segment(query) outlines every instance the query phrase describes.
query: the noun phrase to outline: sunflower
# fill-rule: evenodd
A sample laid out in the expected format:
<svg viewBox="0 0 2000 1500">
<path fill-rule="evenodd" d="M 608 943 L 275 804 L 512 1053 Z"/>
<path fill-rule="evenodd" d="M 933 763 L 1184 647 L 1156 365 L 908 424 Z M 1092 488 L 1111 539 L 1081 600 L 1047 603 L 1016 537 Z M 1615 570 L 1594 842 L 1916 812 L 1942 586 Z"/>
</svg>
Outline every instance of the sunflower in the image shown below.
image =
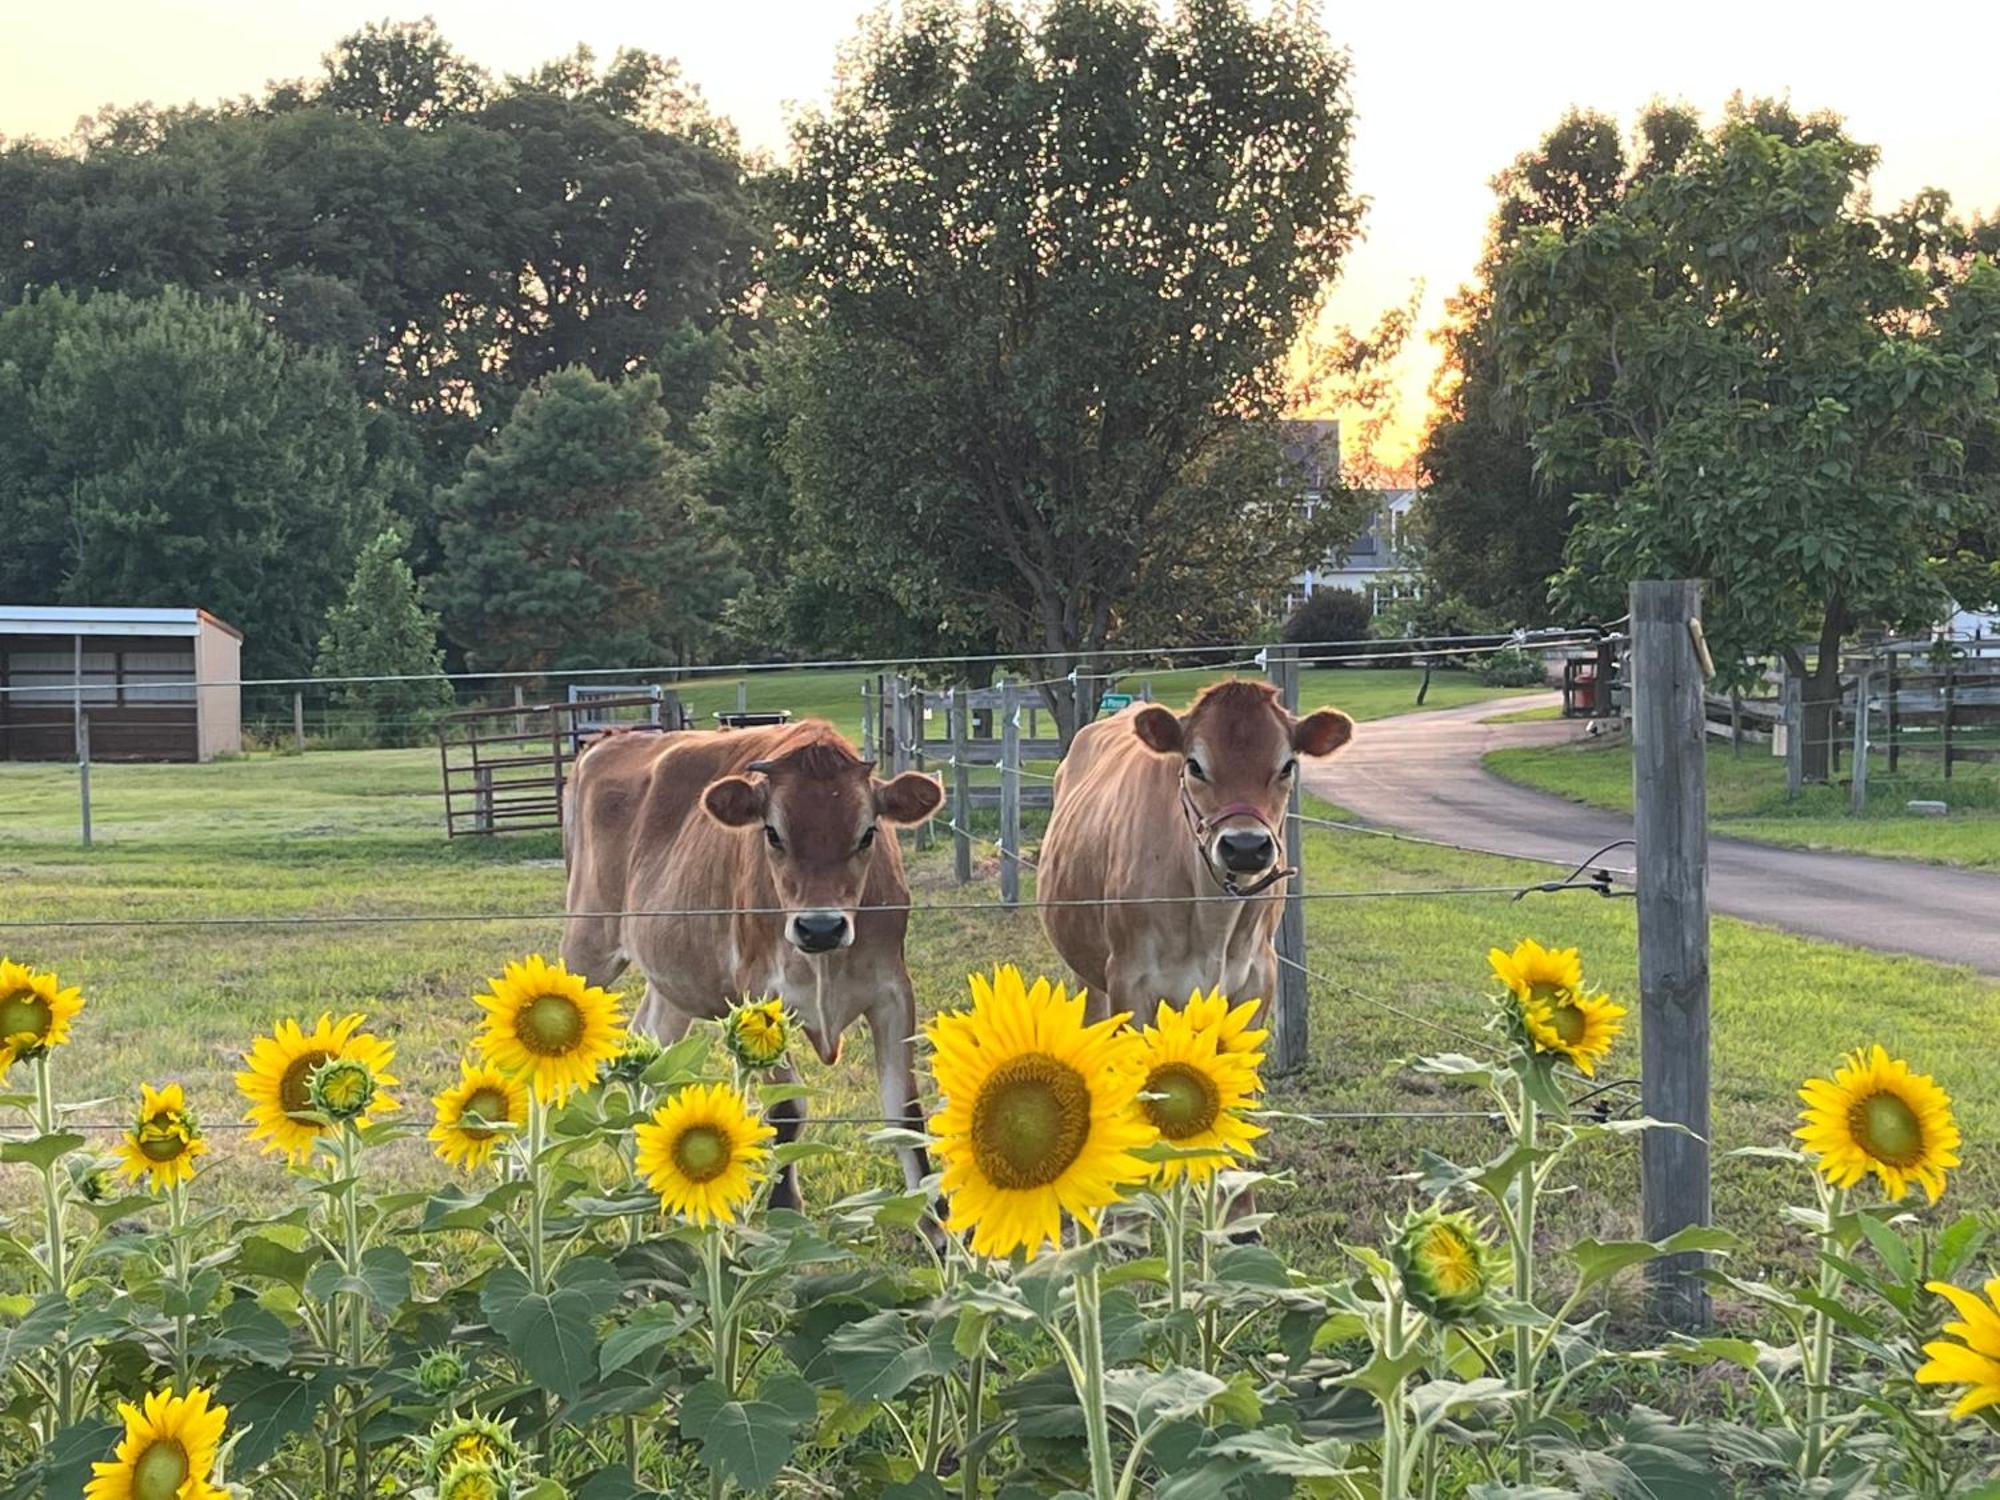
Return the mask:
<svg viewBox="0 0 2000 1500">
<path fill-rule="evenodd" d="M 1407 1219 L 1391 1254 L 1411 1306 L 1441 1321 L 1456 1321 L 1472 1316 L 1481 1309 L 1505 1262 L 1501 1252 L 1484 1237 L 1477 1222 L 1470 1213 L 1447 1214 L 1432 1208 Z"/>
<path fill-rule="evenodd" d="M 1950 1097 L 1927 1075 L 1914 1075 L 1906 1061 L 1891 1058 L 1879 1044 L 1868 1053 L 1858 1050 L 1848 1055 L 1832 1080 L 1810 1079 L 1799 1093 L 1806 1106 L 1795 1134 L 1828 1182 L 1845 1190 L 1872 1171 L 1891 1200 L 1900 1200 L 1913 1182 L 1922 1185 L 1933 1204 L 1944 1190 L 1946 1169 L 1958 1167 L 1961 1136 L 1953 1120 Z"/>
<path fill-rule="evenodd" d="M 2000 1277 L 1985 1283 L 1985 1301 L 1972 1292 L 1944 1282 L 1927 1282 L 1928 1290 L 1951 1301 L 1963 1320 L 1947 1323 L 1943 1330 L 1963 1342 L 1941 1339 L 1923 1345 L 1929 1360 L 1916 1371 L 1915 1380 L 1924 1383 L 1968 1386 L 1950 1412 L 1958 1420 L 2000 1403 Z"/>
<path fill-rule="evenodd" d="M 511 1422 L 503 1423 L 476 1414 L 453 1418 L 433 1428 L 427 1437 L 422 1460 L 424 1471 L 435 1484 L 457 1464 L 476 1464 L 504 1470 L 518 1462 L 522 1450 L 513 1435 Z"/>
<path fill-rule="evenodd" d="M 509 1491 L 506 1479 L 502 1472 L 489 1464 L 473 1461 L 460 1460 L 451 1465 L 440 1478 L 435 1491 L 436 1500 L 506 1500 Z"/>
<path fill-rule="evenodd" d="M 1215 1031 L 1217 1038 L 1217 1050 L 1222 1053 L 1256 1054 L 1249 1059 L 1254 1066 L 1262 1063 L 1260 1048 L 1270 1034 L 1267 1029 L 1251 1029 L 1251 1023 L 1261 1010 L 1263 1000 L 1253 999 L 1233 1006 L 1217 987 L 1205 996 L 1198 990 L 1192 994 L 1183 1010 L 1190 1024 L 1198 1031 Z"/>
<path fill-rule="evenodd" d="M 53 971 L 35 971 L 20 963 L 0 957 L 0 1079 L 4 1077 L 15 1061 L 39 1056 L 67 1041 L 69 1024 L 83 1006 L 80 988 L 63 989 Z"/>
<path fill-rule="evenodd" d="M 569 972 L 561 963 L 549 964 L 538 954 L 518 963 L 507 964 L 501 977 L 490 981 L 491 993 L 476 997 L 488 1016 L 476 1043 L 488 1063 L 529 1080 L 538 1100 L 560 1102 L 574 1090 L 594 1083 L 601 1065 L 615 1058 L 626 1038 L 618 997 Z"/>
<path fill-rule="evenodd" d="M 758 1002 L 745 1001 L 731 1008 L 722 1024 L 724 1039 L 729 1051 L 747 1068 L 763 1070 L 774 1067 L 783 1061 L 791 1042 L 793 1025 L 782 1000 L 774 996 Z"/>
<path fill-rule="evenodd" d="M 154 1193 L 192 1180 L 195 1160 L 209 1150 L 194 1113 L 187 1108 L 182 1086 L 174 1082 L 160 1091 L 141 1083 L 142 1098 L 136 1124 L 119 1139 L 120 1172 L 133 1182 L 145 1177 Z"/>
<path fill-rule="evenodd" d="M 294 1165 L 306 1159 L 329 1127 L 311 1114 L 310 1087 L 314 1074 L 332 1059 L 356 1059 L 368 1067 L 377 1085 L 394 1085 L 399 1081 L 387 1071 L 395 1053 L 392 1043 L 360 1030 L 364 1017 L 352 1013 L 336 1021 L 323 1013 L 314 1029 L 307 1033 L 293 1019 L 280 1022 L 271 1036 L 258 1038 L 244 1058 L 248 1070 L 235 1075 L 237 1084 L 253 1106 L 245 1118 L 252 1126 L 251 1141 L 265 1141 L 264 1152 L 283 1152 Z M 378 1091 L 356 1124 L 366 1127 L 374 1112 L 394 1110 L 396 1102 Z"/>
<path fill-rule="evenodd" d="M 210 1404 L 210 1392 L 196 1387 L 185 1398 L 164 1390 L 145 1397 L 143 1408 L 122 1402 L 118 1408 L 125 1430 L 112 1462 L 93 1463 L 94 1477 L 85 1488 L 85 1500 L 224 1500 L 224 1492 L 209 1482 L 226 1422 L 227 1408 Z"/>
<path fill-rule="evenodd" d="M 1165 1143 L 1184 1149 L 1215 1148 L 1206 1156 L 1169 1159 L 1155 1164 L 1155 1180 L 1171 1184 L 1184 1174 L 1194 1181 L 1205 1181 L 1234 1156 L 1253 1157 L 1252 1142 L 1266 1131 L 1242 1118 L 1240 1111 L 1253 1104 L 1261 1085 L 1256 1066 L 1262 1054 L 1220 1051 L 1220 1027 L 1195 1025 L 1195 1003 L 1204 999 L 1197 993 L 1183 1010 L 1161 1005 L 1153 1025 L 1143 1031 L 1145 1070 L 1138 1105 L 1141 1115 Z M 1202 1015 L 1213 1020 L 1219 1008 L 1203 1006 Z M 1220 1017 L 1228 1016 L 1226 1000 L 1219 1006 Z"/>
<path fill-rule="evenodd" d="M 1628 1009 L 1611 1002 L 1607 994 L 1590 995 L 1584 986 L 1579 952 L 1575 949 L 1547 950 L 1531 939 L 1523 939 L 1511 953 L 1496 948 L 1489 951 L 1489 965 L 1514 998 L 1513 1018 L 1518 1035 L 1537 1053 L 1562 1057 L 1586 1077 L 1594 1077 L 1595 1065 L 1608 1054 L 1622 1029 L 1620 1021 Z"/>
<path fill-rule="evenodd" d="M 488 1064 L 461 1062 L 461 1081 L 434 1098 L 435 1120 L 428 1135 L 441 1159 L 470 1171 L 479 1169 L 491 1156 L 504 1133 L 517 1132 L 527 1124 L 528 1091 L 518 1079 Z"/>
<path fill-rule="evenodd" d="M 774 1137 L 775 1130 L 749 1110 L 742 1094 L 728 1084 L 688 1085 L 676 1091 L 656 1112 L 652 1120 L 636 1127 L 636 1170 L 660 1197 L 663 1211 L 682 1215 L 700 1225 L 734 1222 L 736 1211 L 750 1200 L 755 1184 L 765 1178 L 766 1142 Z"/>
<path fill-rule="evenodd" d="M 1157 1139 L 1155 1129 L 1136 1105 L 1145 1073 L 1146 1042 L 1120 1016 L 1086 1025 L 1085 998 L 1041 978 L 1029 989 L 1017 968 L 1004 966 L 991 979 L 972 975 L 973 1010 L 938 1016 L 925 1027 L 934 1052 L 931 1069 L 945 1104 L 930 1122 L 943 1163 L 942 1187 L 950 1202 L 950 1231 L 971 1231 L 974 1253 L 1003 1256 L 1022 1249 L 1030 1259 L 1059 1238 L 1064 1211 L 1094 1231 L 1099 1210 L 1121 1201 L 1128 1186 L 1148 1179 L 1153 1167 L 1131 1153 Z"/>
</svg>

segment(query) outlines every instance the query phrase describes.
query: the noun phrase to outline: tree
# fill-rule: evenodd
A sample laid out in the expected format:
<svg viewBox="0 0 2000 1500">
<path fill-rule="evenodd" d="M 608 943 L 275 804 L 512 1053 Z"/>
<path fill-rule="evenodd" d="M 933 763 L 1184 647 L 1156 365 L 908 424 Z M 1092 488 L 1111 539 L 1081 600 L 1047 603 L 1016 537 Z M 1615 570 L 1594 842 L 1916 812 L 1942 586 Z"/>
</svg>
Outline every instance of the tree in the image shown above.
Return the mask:
<svg viewBox="0 0 2000 1500">
<path fill-rule="evenodd" d="M 336 360 L 288 346 L 247 305 L 196 298 L 171 288 L 152 298 L 101 292 L 85 301 L 55 290 L 0 312 L 0 537 L 0 596 L 23 603 L 204 607 L 245 631 L 244 668 L 249 675 L 296 676 L 308 671 L 326 611 L 344 593 L 359 546 L 384 523 L 383 495 L 396 479 L 368 454 L 368 418 Z"/>
<path fill-rule="evenodd" d="M 1283 640 L 1294 645 L 1318 646 L 1328 643 L 1352 643 L 1368 640 L 1373 619 L 1371 601 L 1358 591 L 1346 588 L 1320 588 L 1300 602 L 1287 618 L 1282 631 Z M 1330 650 L 1315 650 L 1307 652 L 1307 659 L 1329 656 L 1357 655 L 1362 653 Z"/>
<path fill-rule="evenodd" d="M 1798 119 L 1779 106 L 1736 104 L 1715 131 L 1689 140 L 1672 165 L 1633 181 L 1618 202 L 1571 236 L 1546 227 L 1524 235 L 1497 270 L 1494 289 L 1502 374 L 1517 385 L 1538 463 L 1579 490 L 1557 595 L 1570 608 L 1616 615 L 1630 579 L 1685 576 L 1706 579 L 1705 626 L 1719 663 L 1737 664 L 1779 653 L 1805 679 L 1807 775 L 1825 776 L 1843 638 L 1860 624 L 1919 629 L 1937 621 L 1946 603 L 1939 559 L 1965 530 L 1991 521 L 1991 487 L 1966 474 L 1966 435 L 1989 427 L 2000 388 L 2000 273 L 1989 256 L 1964 254 L 1965 233 L 1936 194 L 1893 213 L 1870 212 L 1863 188 L 1876 156 L 1827 117 Z"/>
<path fill-rule="evenodd" d="M 1194 0 L 1169 20 L 1129 0 L 1063 0 L 1042 10 L 931 3 L 875 25 L 829 110 L 799 125 L 794 167 L 777 175 L 775 289 L 789 301 L 801 370 L 783 452 L 807 569 L 833 568 L 892 595 L 895 615 L 932 641 L 990 634 L 1010 650 L 1044 653 L 1037 676 L 1092 669 L 1110 644 L 1154 629 L 1239 629 L 1241 601 L 1271 596 L 1356 518 L 1339 504 L 1307 517 L 1274 420 L 1285 406 L 1284 361 L 1353 238 L 1361 207 L 1349 189 L 1346 60 L 1318 30 L 1283 15 L 1255 21 L 1236 0 Z M 1091 713 L 1060 683 L 1050 696 L 1066 736 Z"/>
<path fill-rule="evenodd" d="M 391 125 L 432 125 L 479 108 L 489 89 L 487 75 L 455 51 L 429 16 L 418 21 L 370 23 L 343 39 L 324 60 L 325 77 L 314 98 L 316 103 L 336 111 Z"/>
<path fill-rule="evenodd" d="M 445 678 L 437 617 L 423 607 L 416 580 L 403 556 L 405 538 L 396 529 L 384 529 L 361 550 L 344 600 L 329 611 L 314 666 L 314 675 L 324 678 L 391 677 L 411 680 L 338 683 L 333 690 L 333 703 L 359 717 L 373 731 L 389 730 L 389 738 L 408 738 L 435 715 L 454 706 L 453 690 Z"/>
<path fill-rule="evenodd" d="M 441 498 L 443 562 L 429 589 L 448 632 L 477 670 L 543 670 L 646 665 L 687 659 L 712 629 L 725 601 L 743 580 L 730 543 L 666 442 L 657 376 L 640 376 L 615 385 L 579 368 L 556 372 L 526 393 L 497 438 L 473 451 L 462 480 Z"/>
<path fill-rule="evenodd" d="M 1557 477 L 1539 475 L 1521 412 L 1501 372 L 1490 278 L 1525 234 L 1542 230 L 1572 238 L 1620 199 L 1632 181 L 1675 161 L 1695 131 L 1693 118 L 1678 108 L 1654 107 L 1639 122 L 1644 149 L 1633 162 L 1614 122 L 1593 112 L 1571 111 L 1531 153 L 1524 153 L 1494 180 L 1497 207 L 1477 279 L 1451 299 L 1442 339 L 1445 354 L 1433 393 L 1439 413 L 1428 432 L 1417 463 L 1425 481 L 1413 518 L 1425 549 L 1425 593 L 1452 598 L 1520 626 L 1554 623 L 1548 586 L 1560 568 L 1573 505 L 1572 487 Z"/>
</svg>

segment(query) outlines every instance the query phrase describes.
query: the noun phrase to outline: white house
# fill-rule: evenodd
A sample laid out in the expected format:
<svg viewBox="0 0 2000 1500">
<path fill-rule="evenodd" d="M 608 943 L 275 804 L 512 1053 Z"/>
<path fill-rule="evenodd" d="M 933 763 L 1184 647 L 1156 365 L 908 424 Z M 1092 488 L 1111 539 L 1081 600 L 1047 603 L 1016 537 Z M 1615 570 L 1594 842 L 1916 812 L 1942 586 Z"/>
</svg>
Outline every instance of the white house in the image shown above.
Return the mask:
<svg viewBox="0 0 2000 1500">
<path fill-rule="evenodd" d="M 1287 602 L 1288 609 L 1321 589 L 1344 588 L 1363 594 L 1377 611 L 1409 586 L 1403 577 L 1408 566 L 1403 555 L 1404 526 L 1418 493 L 1413 487 L 1383 491 L 1380 504 L 1361 533 L 1340 549 L 1294 578 Z M 1306 470 L 1304 502 L 1310 515 L 1327 487 L 1338 483 L 1340 456 L 1339 425 L 1330 419 L 1287 423 L 1295 435 L 1287 447 Z"/>
</svg>

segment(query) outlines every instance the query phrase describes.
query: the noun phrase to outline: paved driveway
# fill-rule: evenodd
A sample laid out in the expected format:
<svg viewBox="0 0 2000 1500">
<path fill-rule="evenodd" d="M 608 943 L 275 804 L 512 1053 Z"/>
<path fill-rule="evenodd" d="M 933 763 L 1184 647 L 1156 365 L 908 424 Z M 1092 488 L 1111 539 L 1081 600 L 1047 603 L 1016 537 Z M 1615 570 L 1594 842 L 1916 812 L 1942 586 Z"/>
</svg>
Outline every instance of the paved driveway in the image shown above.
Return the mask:
<svg viewBox="0 0 2000 1500">
<path fill-rule="evenodd" d="M 1578 733 L 1576 723 L 1481 724 L 1491 714 L 1558 701 L 1549 694 L 1361 723 L 1353 744 L 1325 762 L 1309 763 L 1307 790 L 1341 805 L 1367 823 L 1498 852 L 1579 861 L 1603 844 L 1633 835 L 1629 816 L 1588 807 L 1505 781 L 1482 769 L 1480 757 L 1494 748 L 1562 742 Z M 1710 909 L 1808 935 L 1959 964 L 2000 978 L 2000 874 L 1848 854 L 1789 849 L 1723 837 L 1710 837 Z M 1629 868 L 1631 849 L 1616 851 L 1605 863 Z"/>
</svg>

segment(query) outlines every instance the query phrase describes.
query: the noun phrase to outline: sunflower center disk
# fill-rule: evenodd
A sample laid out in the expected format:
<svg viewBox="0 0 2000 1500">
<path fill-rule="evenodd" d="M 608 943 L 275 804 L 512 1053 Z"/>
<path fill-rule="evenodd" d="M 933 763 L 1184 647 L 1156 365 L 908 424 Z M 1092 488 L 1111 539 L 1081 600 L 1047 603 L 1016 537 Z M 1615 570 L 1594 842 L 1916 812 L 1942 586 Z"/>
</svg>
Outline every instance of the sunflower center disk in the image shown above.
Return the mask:
<svg viewBox="0 0 2000 1500">
<path fill-rule="evenodd" d="M 1549 1022 L 1563 1043 L 1574 1046 L 1583 1039 L 1587 1029 L 1587 1023 L 1583 1011 L 1574 1005 L 1563 1004 L 1556 1006 L 1550 1015 Z"/>
<path fill-rule="evenodd" d="M 1424 1266 L 1432 1282 L 1447 1295 L 1458 1295 L 1475 1288 L 1478 1283 L 1478 1269 L 1469 1246 L 1456 1234 L 1447 1229 L 1437 1227 L 1424 1240 L 1421 1255 Z"/>
<path fill-rule="evenodd" d="M 971 1138 L 974 1154 L 982 1173 L 1000 1189 L 1038 1189 L 1057 1181 L 1081 1153 L 1088 1139 L 1091 1101 L 1087 1083 L 1075 1069 L 1045 1054 L 1029 1054 L 997 1067 L 974 1103 Z"/>
<path fill-rule="evenodd" d="M 472 1116 L 485 1121 L 498 1122 L 507 1119 L 507 1101 L 499 1090 L 489 1087 L 481 1087 L 469 1096 L 462 1107 L 459 1128 L 464 1135 L 479 1140 L 489 1139 L 499 1132 L 495 1129 L 463 1123 L 466 1116 Z"/>
<path fill-rule="evenodd" d="M 1850 1122 L 1855 1140 L 1869 1156 L 1893 1166 L 1906 1167 L 1921 1159 L 1924 1145 L 1922 1126 L 1916 1114 L 1903 1100 L 1892 1094 L 1877 1092 L 1858 1102 L 1851 1113 Z"/>
<path fill-rule="evenodd" d="M 1141 1092 L 1159 1096 L 1144 1101 L 1144 1110 L 1153 1125 L 1170 1143 L 1203 1133 L 1214 1126 L 1220 1111 L 1220 1094 L 1211 1078 L 1186 1063 L 1171 1063 L 1156 1069 L 1148 1078 Z"/>
<path fill-rule="evenodd" d="M 185 1449 L 178 1441 L 163 1439 L 152 1443 L 134 1464 L 130 1492 L 134 1500 L 173 1500 L 183 1482 L 189 1477 L 189 1464 Z"/>
<path fill-rule="evenodd" d="M 36 1039 L 46 1035 L 53 1018 L 47 1003 L 32 991 L 17 991 L 0 1000 L 0 1045 L 16 1037 Z"/>
<path fill-rule="evenodd" d="M 728 1145 L 720 1131 L 711 1126 L 699 1125 L 685 1130 L 676 1141 L 674 1149 L 675 1162 L 685 1177 L 696 1183 L 705 1183 L 721 1175 L 730 1161 Z"/>
<path fill-rule="evenodd" d="M 582 1037 L 583 1018 L 576 1004 L 566 996 L 542 995 L 530 1002 L 521 1012 L 517 1029 L 522 1043 L 531 1051 L 543 1056 L 562 1056 L 571 1051 Z"/>
<path fill-rule="evenodd" d="M 313 1073 L 334 1055 L 324 1050 L 312 1050 L 297 1057 L 288 1065 L 280 1081 L 279 1091 L 282 1108 L 288 1114 L 296 1114 L 310 1109 L 309 1081 Z"/>
</svg>

